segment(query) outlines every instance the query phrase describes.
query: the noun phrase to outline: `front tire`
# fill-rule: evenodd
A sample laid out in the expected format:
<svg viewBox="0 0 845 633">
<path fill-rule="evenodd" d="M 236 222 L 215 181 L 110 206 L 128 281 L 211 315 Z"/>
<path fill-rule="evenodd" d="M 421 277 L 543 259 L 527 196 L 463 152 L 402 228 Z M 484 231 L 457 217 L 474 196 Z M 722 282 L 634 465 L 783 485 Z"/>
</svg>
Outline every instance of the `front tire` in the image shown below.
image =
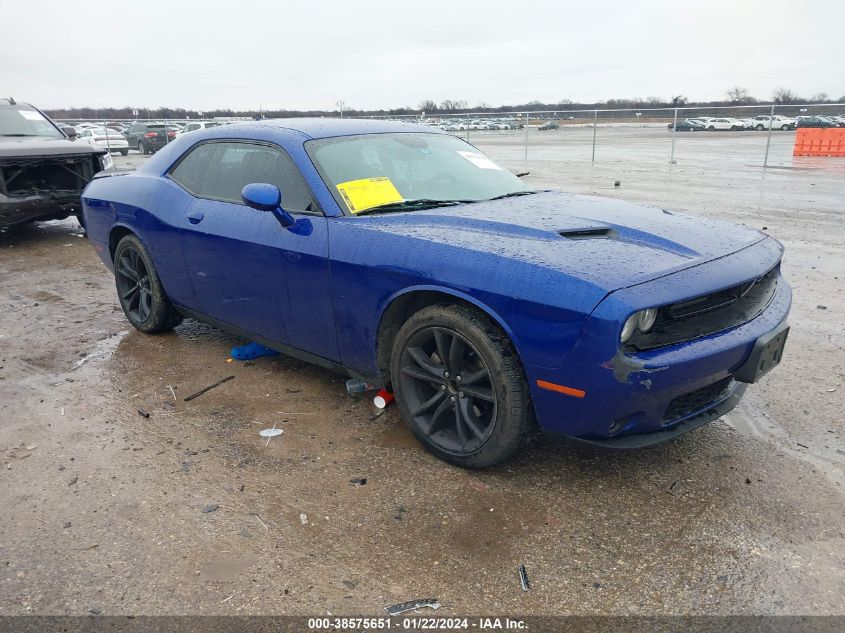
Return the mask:
<svg viewBox="0 0 845 633">
<path fill-rule="evenodd" d="M 182 318 L 169 301 L 164 291 L 147 249 L 135 235 L 127 235 L 121 239 L 116 248 L 114 258 L 115 279 L 119 302 L 127 319 L 138 330 L 147 333 L 155 333 L 170 330 L 181 322 Z"/>
<path fill-rule="evenodd" d="M 128 148 L 126 149 L 121 149 L 120 152 L 121 156 L 127 156 L 129 151 Z"/>
<path fill-rule="evenodd" d="M 458 305 L 440 304 L 425 308 L 411 316 L 399 330 L 392 350 L 391 377 L 394 393 L 404 420 L 418 440 L 432 453 L 451 464 L 466 468 L 485 468 L 502 462 L 511 456 L 526 440 L 534 425 L 530 396 L 521 364 L 510 340 L 486 315 L 474 309 Z"/>
</svg>

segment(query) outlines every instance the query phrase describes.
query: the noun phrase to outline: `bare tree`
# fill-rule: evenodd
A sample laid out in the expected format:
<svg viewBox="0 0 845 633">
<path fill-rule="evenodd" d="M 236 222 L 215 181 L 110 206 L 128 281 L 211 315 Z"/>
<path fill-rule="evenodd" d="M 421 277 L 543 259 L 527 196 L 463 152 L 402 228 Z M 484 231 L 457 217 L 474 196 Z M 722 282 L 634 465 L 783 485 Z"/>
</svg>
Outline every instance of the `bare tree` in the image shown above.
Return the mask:
<svg viewBox="0 0 845 633">
<path fill-rule="evenodd" d="M 687 104 L 688 100 L 685 96 L 681 95 L 671 96 L 671 102 L 672 106 L 677 107 L 681 107 Z"/>
<path fill-rule="evenodd" d="M 802 101 L 797 95 L 790 90 L 782 87 L 775 89 L 772 95 L 772 100 L 778 104 L 794 104 Z"/>
<path fill-rule="evenodd" d="M 726 92 L 726 96 L 729 102 L 736 104 L 747 104 L 757 102 L 750 94 L 748 89 L 739 86 L 735 86 Z"/>
<path fill-rule="evenodd" d="M 810 101 L 814 103 L 822 103 L 828 101 L 829 97 L 827 93 L 821 92 L 817 93 L 810 98 Z"/>
<path fill-rule="evenodd" d="M 454 100 L 446 99 L 448 100 L 443 100 L 440 106 L 440 109 L 446 111 L 453 111 L 457 110 L 466 109 L 467 105 L 467 102 L 463 100 Z"/>
<path fill-rule="evenodd" d="M 437 110 L 437 104 L 435 101 L 428 99 L 421 101 L 418 105 L 417 109 L 421 111 L 427 112 L 431 112 Z"/>
</svg>

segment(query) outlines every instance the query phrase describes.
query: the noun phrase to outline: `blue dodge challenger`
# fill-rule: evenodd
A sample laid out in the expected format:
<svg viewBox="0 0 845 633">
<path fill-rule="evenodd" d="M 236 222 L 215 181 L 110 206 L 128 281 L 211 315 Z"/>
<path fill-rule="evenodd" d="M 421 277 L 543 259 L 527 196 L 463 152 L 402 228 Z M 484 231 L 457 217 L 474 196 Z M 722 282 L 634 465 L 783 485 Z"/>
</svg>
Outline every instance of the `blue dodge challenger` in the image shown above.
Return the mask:
<svg viewBox="0 0 845 633">
<path fill-rule="evenodd" d="M 132 173 L 97 176 L 82 193 L 88 236 L 104 264 L 114 272 L 119 301 L 129 322 L 142 333 L 170 330 L 185 316 L 202 320 L 280 351 L 393 390 L 403 418 L 420 442 L 443 460 L 465 467 L 484 468 L 508 458 L 538 426 L 543 430 L 610 447 L 631 448 L 661 443 L 717 418 L 734 408 L 747 387 L 781 361 L 792 292 L 780 272 L 782 245 L 765 234 L 743 227 L 610 199 L 534 190 L 474 147 L 449 133 L 405 123 L 323 119 L 291 119 L 228 125 L 182 135 Z"/>
</svg>

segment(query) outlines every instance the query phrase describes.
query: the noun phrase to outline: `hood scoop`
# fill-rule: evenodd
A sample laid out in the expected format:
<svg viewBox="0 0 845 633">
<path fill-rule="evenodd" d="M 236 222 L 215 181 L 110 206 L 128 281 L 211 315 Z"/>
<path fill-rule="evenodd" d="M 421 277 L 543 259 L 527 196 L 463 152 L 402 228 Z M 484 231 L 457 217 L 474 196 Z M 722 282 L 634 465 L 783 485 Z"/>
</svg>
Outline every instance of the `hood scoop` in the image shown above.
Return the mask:
<svg viewBox="0 0 845 633">
<path fill-rule="evenodd" d="M 558 231 L 558 235 L 571 240 L 596 239 L 609 239 L 618 237 L 618 233 L 613 229 L 606 227 L 598 227 L 594 228 L 587 228 L 564 230 Z"/>
</svg>

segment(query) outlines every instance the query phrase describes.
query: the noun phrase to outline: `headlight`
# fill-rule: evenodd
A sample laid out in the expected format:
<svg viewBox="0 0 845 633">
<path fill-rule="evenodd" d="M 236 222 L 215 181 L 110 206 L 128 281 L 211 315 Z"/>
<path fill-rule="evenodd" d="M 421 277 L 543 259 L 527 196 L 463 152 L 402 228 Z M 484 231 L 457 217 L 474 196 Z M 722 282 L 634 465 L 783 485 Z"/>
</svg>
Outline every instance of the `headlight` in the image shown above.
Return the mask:
<svg viewBox="0 0 845 633">
<path fill-rule="evenodd" d="M 99 159 L 102 170 L 107 170 L 113 168 L 113 161 L 110 153 L 106 152 L 108 153 L 101 155 Z"/>
<path fill-rule="evenodd" d="M 638 313 L 635 313 L 628 318 L 625 323 L 621 332 L 620 339 L 622 343 L 627 343 L 632 336 L 636 328 L 638 320 Z"/>
<path fill-rule="evenodd" d="M 651 308 L 639 311 L 631 315 L 624 323 L 620 336 L 621 343 L 625 344 L 630 340 L 636 331 L 647 332 L 653 327 L 656 321 L 657 313 L 657 308 Z"/>
<path fill-rule="evenodd" d="M 640 331 L 644 332 L 648 332 L 652 327 L 656 321 L 657 311 L 654 307 L 649 309 L 643 310 L 638 313 L 638 319 L 637 326 Z"/>
</svg>

